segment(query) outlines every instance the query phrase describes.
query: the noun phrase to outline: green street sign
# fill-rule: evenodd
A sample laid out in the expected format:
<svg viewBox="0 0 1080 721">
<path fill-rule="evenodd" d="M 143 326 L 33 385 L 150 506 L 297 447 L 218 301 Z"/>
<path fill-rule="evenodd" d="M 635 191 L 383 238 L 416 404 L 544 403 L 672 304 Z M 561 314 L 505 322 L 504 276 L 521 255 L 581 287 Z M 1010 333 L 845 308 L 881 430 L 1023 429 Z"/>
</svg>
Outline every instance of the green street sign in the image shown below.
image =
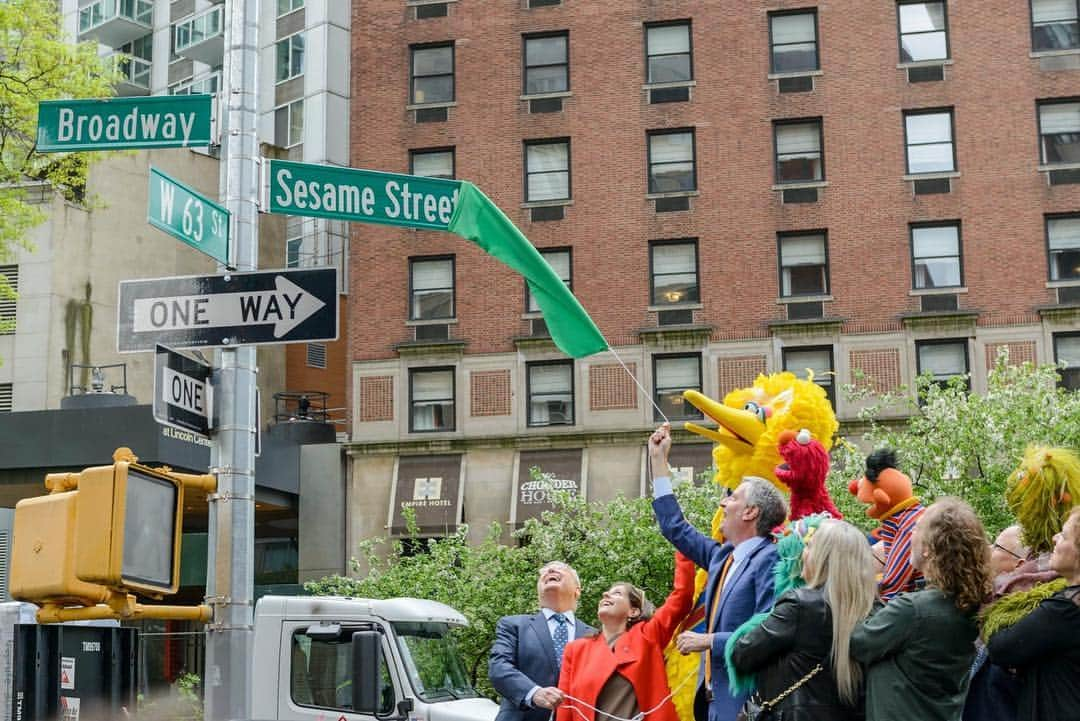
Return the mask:
<svg viewBox="0 0 1080 721">
<path fill-rule="evenodd" d="M 175 95 L 82 100 L 43 101 L 39 104 L 38 127 L 36 150 L 40 152 L 176 147 L 205 147 L 211 143 L 211 95 Z"/>
<path fill-rule="evenodd" d="M 156 168 L 150 168 L 148 222 L 158 228 L 225 265 L 229 265 L 229 244 L 230 214 L 226 209 L 166 175 Z"/>
<path fill-rule="evenodd" d="M 460 181 L 271 159 L 269 163 L 269 212 L 275 213 L 422 228 L 446 230 L 457 202 Z"/>
</svg>

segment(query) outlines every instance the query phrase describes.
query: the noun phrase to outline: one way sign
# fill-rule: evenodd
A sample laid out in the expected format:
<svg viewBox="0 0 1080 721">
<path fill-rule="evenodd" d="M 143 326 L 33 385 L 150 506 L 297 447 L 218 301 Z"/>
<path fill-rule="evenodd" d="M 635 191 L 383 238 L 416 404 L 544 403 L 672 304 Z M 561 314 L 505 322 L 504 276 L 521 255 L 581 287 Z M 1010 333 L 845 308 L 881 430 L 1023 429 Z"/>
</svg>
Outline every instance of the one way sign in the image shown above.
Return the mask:
<svg viewBox="0 0 1080 721">
<path fill-rule="evenodd" d="M 178 348 L 187 348 L 332 340 L 337 338 L 338 299 L 335 268 L 322 268 L 126 281 L 120 283 L 118 318 L 118 352 L 151 351 L 159 343 Z"/>
</svg>

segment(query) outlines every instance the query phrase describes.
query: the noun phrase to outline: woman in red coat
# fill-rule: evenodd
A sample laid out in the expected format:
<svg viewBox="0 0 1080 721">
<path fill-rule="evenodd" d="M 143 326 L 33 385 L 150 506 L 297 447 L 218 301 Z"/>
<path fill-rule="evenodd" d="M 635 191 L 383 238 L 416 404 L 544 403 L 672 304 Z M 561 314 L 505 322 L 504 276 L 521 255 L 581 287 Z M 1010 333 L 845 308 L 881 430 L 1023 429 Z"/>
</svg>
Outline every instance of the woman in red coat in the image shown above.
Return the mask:
<svg viewBox="0 0 1080 721">
<path fill-rule="evenodd" d="M 678 625 L 691 610 L 694 590 L 694 564 L 680 553 L 676 553 L 674 589 L 662 606 L 654 611 L 641 590 L 628 583 L 617 583 L 602 595 L 597 614 L 602 628 L 598 635 L 575 640 L 565 648 L 558 687 L 568 696 L 557 708 L 557 721 L 612 721 L 611 717 L 628 719 L 643 711 L 652 711 L 647 721 L 678 721 L 675 709 L 668 697 L 671 692 L 668 684 L 663 653 Z"/>
</svg>

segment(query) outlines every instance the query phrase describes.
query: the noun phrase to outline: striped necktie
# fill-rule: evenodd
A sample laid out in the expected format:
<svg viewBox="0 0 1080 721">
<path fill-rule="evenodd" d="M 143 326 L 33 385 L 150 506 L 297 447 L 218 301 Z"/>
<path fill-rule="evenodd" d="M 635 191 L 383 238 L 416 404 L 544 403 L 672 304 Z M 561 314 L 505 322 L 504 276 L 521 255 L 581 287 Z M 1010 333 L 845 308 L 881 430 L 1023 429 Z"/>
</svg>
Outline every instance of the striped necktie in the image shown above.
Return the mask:
<svg viewBox="0 0 1080 721">
<path fill-rule="evenodd" d="M 721 571 L 719 579 L 715 587 L 713 602 L 711 606 L 706 625 L 706 633 L 712 633 L 717 620 L 717 615 L 719 604 L 726 578 L 734 559 L 734 553 L 732 552 L 725 561 Z M 711 645 L 705 652 L 704 659 L 704 685 L 706 689 L 711 689 L 712 670 L 711 657 Z"/>
</svg>

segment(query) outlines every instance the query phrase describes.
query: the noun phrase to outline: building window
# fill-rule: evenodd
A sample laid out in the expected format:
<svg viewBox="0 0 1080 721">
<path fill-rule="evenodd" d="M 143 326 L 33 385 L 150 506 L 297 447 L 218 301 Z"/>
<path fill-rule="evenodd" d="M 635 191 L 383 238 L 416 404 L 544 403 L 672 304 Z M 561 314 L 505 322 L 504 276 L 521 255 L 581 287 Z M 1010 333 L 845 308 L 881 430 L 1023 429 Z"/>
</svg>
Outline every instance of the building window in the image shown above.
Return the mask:
<svg viewBox="0 0 1080 721">
<path fill-rule="evenodd" d="M 1069 215 L 1071 216 L 1046 217 L 1046 229 L 1050 270 L 1049 277 L 1051 281 L 1068 280 L 1080 280 L 1080 215 Z"/>
<path fill-rule="evenodd" d="M 654 399 L 656 404 L 670 420 L 701 418 L 702 414 L 696 407 L 684 400 L 682 393 L 686 390 L 702 391 L 701 357 L 699 353 L 690 355 L 653 355 Z M 663 420 L 659 413 L 654 410 L 654 420 Z"/>
<path fill-rule="evenodd" d="M 277 0 L 276 7 L 277 5 L 277 15 L 280 16 L 287 14 L 304 6 L 304 0 Z"/>
<path fill-rule="evenodd" d="M 12 412 L 13 408 L 13 383 L 0 383 L 0 412 Z"/>
<path fill-rule="evenodd" d="M 574 424 L 574 396 L 573 361 L 527 363 L 528 427 L 534 427 Z"/>
<path fill-rule="evenodd" d="M 572 291 L 572 272 L 571 249 L 567 248 L 559 249 L 544 249 L 539 251 L 541 255 L 567 287 Z M 541 313 L 539 306 L 529 290 L 528 284 L 526 283 L 526 306 L 529 313 Z"/>
<path fill-rule="evenodd" d="M 303 143 L 304 119 L 304 100 L 300 99 L 275 109 L 275 131 L 276 141 L 279 146 L 288 148 Z"/>
<path fill-rule="evenodd" d="M 296 238 L 291 238 L 286 240 L 286 268 L 296 268 L 301 267 L 301 252 L 303 241 L 301 236 Z"/>
<path fill-rule="evenodd" d="M 438 149 L 410 150 L 410 174 L 435 178 L 451 179 L 455 178 L 455 154 L 453 148 L 442 148 Z"/>
<path fill-rule="evenodd" d="M 452 431 L 455 427 L 455 370 L 452 366 L 447 368 L 410 369 L 409 382 L 410 421 L 409 428 L 410 432 Z"/>
<path fill-rule="evenodd" d="M 812 373 L 812 381 L 824 389 L 829 400 L 835 409 L 836 404 L 834 378 L 833 350 L 831 346 L 822 346 L 818 347 L 782 348 L 783 370 L 793 372 L 797 377 L 809 379 Z"/>
<path fill-rule="evenodd" d="M 3 276 L 10 294 L 5 290 L 0 290 L 0 335 L 9 335 L 16 332 L 16 295 L 18 291 L 19 279 L 19 265 L 0 265 L 0 276 Z"/>
<path fill-rule="evenodd" d="M 168 89 L 170 95 L 211 94 L 216 94 L 220 91 L 221 74 L 221 70 L 217 70 L 208 74 L 202 75 L 197 79 L 190 77 L 170 85 Z"/>
<path fill-rule="evenodd" d="M 693 79 L 692 57 L 691 26 L 689 20 L 645 26 L 647 83 L 685 82 Z"/>
<path fill-rule="evenodd" d="M 277 41 L 276 46 L 276 71 L 275 75 L 276 81 L 280 83 L 303 74 L 304 70 L 304 33 L 299 33 Z"/>
<path fill-rule="evenodd" d="M 568 33 L 562 32 L 554 34 L 532 35 L 524 36 L 524 70 L 523 93 L 527 95 L 564 92 L 569 91 L 568 46 Z"/>
<path fill-rule="evenodd" d="M 416 46 L 411 47 L 411 96 L 413 105 L 453 102 L 455 95 L 454 70 L 454 43 L 444 43 L 438 45 Z"/>
<path fill-rule="evenodd" d="M 1057 100 L 1038 103 L 1041 162 L 1045 164 L 1072 163 L 1080 162 L 1080 100 L 1065 101 Z"/>
<path fill-rule="evenodd" d="M 906 63 L 948 59 L 949 55 L 946 6 L 944 2 L 902 2 L 898 3 L 898 13 L 900 56 L 901 62 Z"/>
<path fill-rule="evenodd" d="M 679 192 L 696 190 L 695 138 L 693 129 L 667 131 L 649 131 L 647 135 L 648 141 L 648 162 L 649 170 L 648 187 L 649 193 Z"/>
<path fill-rule="evenodd" d="M 327 365 L 327 348 L 325 343 L 308 343 L 306 350 L 306 366 L 318 369 L 326 369 Z"/>
<path fill-rule="evenodd" d="M 570 199 L 570 140 L 543 141 L 526 141 L 524 146 L 525 158 L 525 202 L 534 202 Z"/>
<path fill-rule="evenodd" d="M 454 257 L 440 257 L 438 258 L 418 258 L 410 259 L 410 320 L 422 320 L 448 319 L 454 317 Z"/>
<path fill-rule="evenodd" d="M 770 13 L 769 18 L 770 27 L 771 63 L 771 73 L 791 73 L 815 71 L 819 69 L 816 10 L 778 13 Z"/>
<path fill-rule="evenodd" d="M 828 262 L 826 233 L 822 231 L 812 233 L 778 234 L 778 250 L 781 296 L 786 297 L 808 295 L 815 296 L 828 294 Z"/>
<path fill-rule="evenodd" d="M 951 340 L 916 341 L 917 369 L 919 374 L 929 373 L 934 383 L 940 386 L 945 386 L 952 377 L 966 376 L 969 371 L 968 356 L 968 342 L 964 339 L 949 339 Z M 966 385 L 970 390 L 970 379 L 966 378 Z"/>
<path fill-rule="evenodd" d="M 700 301 L 698 273 L 697 242 L 693 240 L 683 241 L 655 241 L 650 244 L 650 286 L 651 290 L 650 303 L 655 306 L 695 303 Z"/>
<path fill-rule="evenodd" d="M 820 120 L 810 121 L 778 121 L 774 123 L 776 178 L 777 184 L 824 181 L 822 124 Z"/>
<path fill-rule="evenodd" d="M 956 167 L 953 139 L 953 116 L 952 109 L 910 112 L 904 114 L 906 151 L 907 173 L 912 174 L 947 172 L 955 171 Z"/>
<path fill-rule="evenodd" d="M 1062 333 L 1053 335 L 1055 361 L 1059 366 L 1059 373 L 1061 377 L 1060 386 L 1070 390 L 1080 390 L 1080 333 Z"/>
<path fill-rule="evenodd" d="M 1080 26 L 1077 0 L 1031 0 L 1032 46 L 1034 51 L 1047 51 L 1080 48 Z"/>
<path fill-rule="evenodd" d="M 957 222 L 944 223 L 946 224 L 912 225 L 910 229 L 913 279 L 913 288 L 917 290 L 928 289 L 958 287 L 963 285 L 961 257 L 960 228 Z"/>
</svg>

